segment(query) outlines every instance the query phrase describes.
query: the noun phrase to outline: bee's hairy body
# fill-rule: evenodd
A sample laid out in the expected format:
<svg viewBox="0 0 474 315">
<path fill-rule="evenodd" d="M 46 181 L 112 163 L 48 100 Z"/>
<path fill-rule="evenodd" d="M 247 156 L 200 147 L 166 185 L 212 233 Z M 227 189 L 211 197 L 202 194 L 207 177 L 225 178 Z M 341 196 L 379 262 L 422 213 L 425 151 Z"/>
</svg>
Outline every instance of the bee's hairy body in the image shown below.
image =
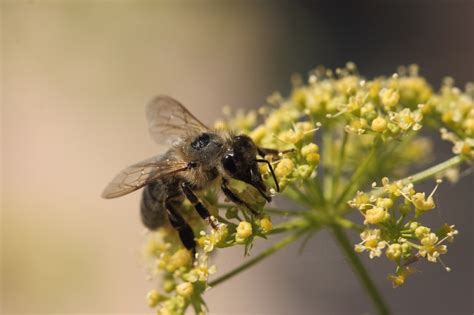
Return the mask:
<svg viewBox="0 0 474 315">
<path fill-rule="evenodd" d="M 254 187 L 267 201 L 271 200 L 256 163 L 266 163 L 271 171 L 278 192 L 278 184 L 270 162 L 264 159 L 258 159 L 257 155 L 261 156 L 278 154 L 278 150 L 259 148 L 248 136 L 210 130 L 195 117 L 179 102 L 167 96 L 161 95 L 151 100 L 147 107 L 147 117 L 149 130 L 152 137 L 158 144 L 173 143 L 169 150 L 162 155 L 156 156 L 130 166 L 123 170 L 111 181 L 102 194 L 103 198 L 114 198 L 122 196 L 144 187 L 140 208 L 142 221 L 147 228 L 154 230 L 168 222 L 177 231 L 184 246 L 195 253 L 196 244 L 192 229 L 182 216 L 179 209 L 185 198 L 190 202 L 202 219 L 206 220 L 213 228 L 217 227 L 218 221 L 211 216 L 195 193 L 208 188 L 214 183 L 219 183 L 222 191 L 230 201 L 246 207 L 255 214 L 255 210 L 229 188 L 229 179 L 242 181 Z"/>
<path fill-rule="evenodd" d="M 220 181 L 222 169 L 219 162 L 222 156 L 227 149 L 226 142 L 230 141 L 231 137 L 230 134 L 206 133 L 196 138 L 186 139 L 181 142 L 174 145 L 163 157 L 163 159 L 177 158 L 186 161 L 190 164 L 190 168 L 174 175 L 160 179 L 146 185 L 143 191 L 141 203 L 141 216 L 143 224 L 148 228 L 153 230 L 167 223 L 166 208 L 165 201 L 168 199 L 173 202 L 179 207 L 185 196 L 180 185 L 186 184 L 194 191 L 200 191 L 207 188 Z"/>
</svg>

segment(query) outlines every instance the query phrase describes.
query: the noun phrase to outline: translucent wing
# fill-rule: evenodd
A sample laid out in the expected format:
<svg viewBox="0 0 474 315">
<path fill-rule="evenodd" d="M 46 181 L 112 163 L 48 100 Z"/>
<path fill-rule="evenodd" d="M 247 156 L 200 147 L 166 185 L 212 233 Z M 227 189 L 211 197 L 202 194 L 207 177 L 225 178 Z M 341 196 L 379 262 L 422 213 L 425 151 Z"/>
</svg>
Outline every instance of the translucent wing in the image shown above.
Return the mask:
<svg viewBox="0 0 474 315">
<path fill-rule="evenodd" d="M 183 161 L 166 158 L 166 155 L 161 155 L 143 161 L 128 167 L 119 173 L 108 185 L 104 190 L 102 194 L 102 197 L 107 199 L 119 197 L 134 191 L 146 185 L 147 184 L 164 176 L 183 171 L 187 169 L 187 163 Z"/>
<path fill-rule="evenodd" d="M 159 144 L 172 144 L 181 139 L 193 135 L 197 135 L 208 130 L 208 128 L 196 118 L 180 103 L 174 99 L 168 96 L 160 95 L 151 100 L 147 105 L 146 110 L 146 116 L 150 133 L 155 142 Z"/>
</svg>

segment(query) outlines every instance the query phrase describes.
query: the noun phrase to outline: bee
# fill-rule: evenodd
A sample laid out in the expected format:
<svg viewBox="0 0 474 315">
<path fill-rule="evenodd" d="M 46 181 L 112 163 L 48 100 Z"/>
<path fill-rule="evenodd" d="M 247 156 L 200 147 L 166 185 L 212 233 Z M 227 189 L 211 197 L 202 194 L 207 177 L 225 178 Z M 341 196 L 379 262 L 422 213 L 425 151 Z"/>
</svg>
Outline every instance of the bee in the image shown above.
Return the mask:
<svg viewBox="0 0 474 315">
<path fill-rule="evenodd" d="M 280 154 L 277 150 L 258 147 L 248 135 L 236 135 L 230 132 L 211 130 L 190 113 L 183 105 L 171 97 L 162 95 L 154 98 L 146 105 L 146 115 L 149 131 L 153 140 L 159 144 L 170 144 L 169 149 L 164 153 L 130 166 L 120 172 L 108 185 L 102 193 L 103 198 L 114 198 L 122 196 L 144 187 L 140 205 L 141 220 L 147 229 L 154 230 L 165 224 L 167 220 L 178 233 L 183 246 L 195 254 L 196 243 L 192 229 L 180 213 L 179 209 L 185 198 L 191 203 L 201 218 L 205 220 L 215 229 L 218 223 L 195 193 L 206 189 L 214 183 L 219 184 L 222 191 L 230 202 L 248 208 L 254 215 L 258 212 L 229 187 L 229 181 L 233 179 L 244 182 L 254 187 L 266 201 L 271 202 L 271 197 L 259 171 L 258 162 L 267 164 L 275 183 L 276 192 L 280 189 L 270 161 L 266 160 L 264 156 Z"/>
</svg>

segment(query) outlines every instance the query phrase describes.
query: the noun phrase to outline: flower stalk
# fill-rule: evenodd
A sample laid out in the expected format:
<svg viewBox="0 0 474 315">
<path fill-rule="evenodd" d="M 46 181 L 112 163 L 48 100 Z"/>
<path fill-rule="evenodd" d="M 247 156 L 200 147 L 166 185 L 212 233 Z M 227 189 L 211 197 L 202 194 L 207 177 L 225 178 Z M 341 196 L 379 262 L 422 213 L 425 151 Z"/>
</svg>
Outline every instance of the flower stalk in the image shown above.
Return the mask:
<svg viewBox="0 0 474 315">
<path fill-rule="evenodd" d="M 269 247 L 262 252 L 238 267 L 216 279 L 209 282 L 209 287 L 214 287 L 223 282 L 233 277 L 251 267 L 266 258 L 270 256 L 292 243 L 299 239 L 305 232 L 304 230 L 300 230 L 288 236 Z"/>
<path fill-rule="evenodd" d="M 382 297 L 370 276 L 368 272 L 361 261 L 357 255 L 354 251 L 353 246 L 351 242 L 344 231 L 341 227 L 337 225 L 332 225 L 332 231 L 335 239 L 348 260 L 352 269 L 360 281 L 370 298 L 373 304 L 377 311 L 381 315 L 386 315 L 390 314 L 388 306 Z"/>
</svg>

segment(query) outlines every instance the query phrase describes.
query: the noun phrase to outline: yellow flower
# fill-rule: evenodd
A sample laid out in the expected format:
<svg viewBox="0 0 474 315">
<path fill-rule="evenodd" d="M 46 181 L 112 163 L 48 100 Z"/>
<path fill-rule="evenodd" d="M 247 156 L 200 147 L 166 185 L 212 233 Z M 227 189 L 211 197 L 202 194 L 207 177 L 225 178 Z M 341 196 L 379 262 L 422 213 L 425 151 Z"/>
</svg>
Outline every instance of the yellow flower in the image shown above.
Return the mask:
<svg viewBox="0 0 474 315">
<path fill-rule="evenodd" d="M 158 304 L 163 298 L 157 290 L 153 289 L 149 291 L 147 295 L 148 306 L 152 308 L 158 305 Z"/>
<path fill-rule="evenodd" d="M 367 229 L 360 234 L 362 241 L 361 243 L 355 245 L 355 251 L 358 252 L 369 251 L 369 256 L 371 259 L 375 257 L 380 257 L 383 248 L 388 244 L 380 239 L 380 230 L 376 229 L 372 230 L 371 229 Z"/>
<path fill-rule="evenodd" d="M 404 267 L 399 270 L 396 275 L 389 275 L 388 278 L 392 283 L 393 287 L 395 288 L 404 284 L 405 283 L 408 276 L 416 272 L 416 269 L 411 267 Z"/>
<path fill-rule="evenodd" d="M 392 109 L 398 103 L 400 96 L 398 92 L 396 90 L 392 89 L 388 89 L 384 88 L 386 89 L 382 89 L 380 93 L 381 101 L 385 108 L 388 110 Z"/>
<path fill-rule="evenodd" d="M 186 299 L 191 297 L 193 293 L 194 289 L 192 284 L 188 282 L 185 282 L 178 285 L 177 284 L 176 290 L 177 294 L 178 294 Z"/>
<path fill-rule="evenodd" d="M 423 226 L 419 226 L 417 227 L 416 227 L 414 231 L 415 231 L 415 236 L 420 239 L 424 238 L 426 234 L 430 233 L 430 228 Z"/>
<path fill-rule="evenodd" d="M 166 266 L 166 270 L 169 272 L 173 272 L 181 267 L 185 267 L 190 265 L 192 258 L 190 253 L 187 249 L 183 248 L 181 248 L 172 255 L 167 262 Z"/>
<path fill-rule="evenodd" d="M 377 206 L 380 207 L 387 209 L 390 209 L 393 205 L 393 200 L 389 198 L 378 198 L 377 201 Z"/>
<path fill-rule="evenodd" d="M 384 132 L 387 128 L 387 122 L 384 118 L 380 117 L 378 117 L 374 119 L 371 124 L 371 129 L 376 132 L 380 133 Z"/>
<path fill-rule="evenodd" d="M 397 243 L 393 244 L 390 244 L 385 253 L 388 259 L 394 261 L 399 260 L 402 254 L 402 245 Z"/>
<path fill-rule="evenodd" d="M 265 234 L 269 233 L 272 229 L 272 223 L 270 218 L 269 217 L 265 217 L 258 221 L 259 225 L 262 230 L 263 233 Z"/>
<path fill-rule="evenodd" d="M 434 201 L 431 195 L 427 198 L 425 198 L 425 193 L 416 193 L 411 197 L 413 203 L 418 210 L 426 211 L 432 209 L 436 206 L 435 205 Z"/>
<path fill-rule="evenodd" d="M 376 224 L 380 223 L 385 220 L 388 214 L 383 208 L 379 207 L 373 207 L 375 208 L 368 209 L 365 214 L 365 219 L 364 224 Z"/>
<path fill-rule="evenodd" d="M 251 223 L 245 221 L 241 221 L 238 226 L 237 228 L 236 239 L 237 242 L 240 243 L 244 242 L 247 238 L 251 236 L 253 232 Z"/>
<path fill-rule="evenodd" d="M 428 261 L 433 262 L 437 262 L 437 260 L 441 254 L 445 254 L 447 251 L 447 246 L 445 245 L 440 245 L 441 242 L 438 243 L 438 238 L 434 233 L 430 233 L 423 237 L 420 242 L 422 246 L 421 247 L 419 251 L 419 254 L 423 257 L 427 257 Z"/>
<path fill-rule="evenodd" d="M 278 178 L 283 178 L 289 176 L 294 169 L 295 168 L 294 164 L 292 160 L 288 158 L 285 158 L 281 160 L 275 169 L 275 173 Z"/>
<path fill-rule="evenodd" d="M 317 153 L 319 152 L 319 148 L 317 144 L 313 143 L 311 143 L 302 147 L 301 152 L 301 153 L 303 156 L 307 156 L 309 154 L 313 153 Z"/>
<path fill-rule="evenodd" d="M 305 135 L 304 131 L 300 129 L 295 129 L 297 130 L 287 130 L 283 132 L 279 135 L 279 139 L 280 138 L 285 142 L 293 144 L 296 144 L 302 140 L 305 136 Z"/>
</svg>

